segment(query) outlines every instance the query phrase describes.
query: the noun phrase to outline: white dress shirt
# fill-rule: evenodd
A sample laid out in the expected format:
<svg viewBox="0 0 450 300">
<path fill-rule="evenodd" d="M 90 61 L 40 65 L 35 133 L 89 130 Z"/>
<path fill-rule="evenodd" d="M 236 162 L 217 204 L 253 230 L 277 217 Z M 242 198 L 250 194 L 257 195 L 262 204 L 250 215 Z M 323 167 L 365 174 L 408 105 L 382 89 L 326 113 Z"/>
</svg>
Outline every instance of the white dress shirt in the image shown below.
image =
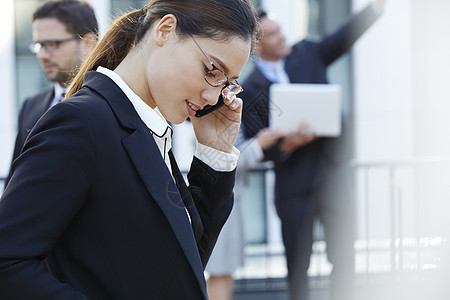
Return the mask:
<svg viewBox="0 0 450 300">
<path fill-rule="evenodd" d="M 147 104 L 137 95 L 133 92 L 118 74 L 111 70 L 100 66 L 97 71 L 107 76 L 113 80 L 125 94 L 132 104 L 139 116 L 152 133 L 152 135 L 160 151 L 163 158 L 171 172 L 170 162 L 168 158 L 168 153 L 171 148 L 172 142 L 172 129 L 157 108 L 153 109 Z M 232 153 L 226 153 L 210 147 L 197 143 L 195 156 L 216 171 L 233 171 L 236 167 L 239 156 L 239 151 L 237 148 L 233 147 Z"/>
<path fill-rule="evenodd" d="M 70 86 L 63 88 L 59 83 L 55 83 L 54 86 L 54 97 L 51 103 L 50 104 L 49 108 L 53 106 L 62 100 L 63 100 L 64 96 L 68 91 L 70 88 Z"/>
<path fill-rule="evenodd" d="M 272 82 L 279 83 L 289 83 L 290 81 L 288 76 L 284 68 L 285 64 L 285 60 L 281 59 L 277 61 L 269 61 L 265 60 L 258 56 L 255 58 L 255 62 L 259 69 L 267 79 L 268 79 Z"/>
</svg>

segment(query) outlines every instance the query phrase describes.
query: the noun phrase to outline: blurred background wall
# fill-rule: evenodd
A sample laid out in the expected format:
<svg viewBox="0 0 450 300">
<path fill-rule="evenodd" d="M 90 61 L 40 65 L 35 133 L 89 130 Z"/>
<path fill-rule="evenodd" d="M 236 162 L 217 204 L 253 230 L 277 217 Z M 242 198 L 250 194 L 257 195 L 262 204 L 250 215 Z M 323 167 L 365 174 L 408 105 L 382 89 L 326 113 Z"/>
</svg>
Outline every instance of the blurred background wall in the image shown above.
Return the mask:
<svg viewBox="0 0 450 300">
<path fill-rule="evenodd" d="M 358 272 L 366 274 L 385 271 L 437 269 L 444 259 L 441 250 L 446 247 L 450 225 L 448 220 L 449 204 L 450 104 L 449 88 L 450 52 L 450 0 L 387 0 L 384 14 L 356 44 L 351 52 L 338 60 L 329 70 L 329 81 L 343 86 L 343 111 L 351 126 L 351 135 L 345 146 L 348 160 L 356 176 L 358 235 L 355 246 L 360 252 L 356 259 Z M 2 93 L 0 104 L 0 177 L 5 177 L 9 167 L 16 131 L 17 116 L 23 100 L 48 85 L 35 56 L 27 50 L 27 43 L 31 38 L 31 15 L 40 0 L 3 0 L 0 5 L 2 9 L 0 47 L 0 85 Z M 290 42 L 306 37 L 317 38 L 337 28 L 349 15 L 365 6 L 371 0 L 254 0 L 255 5 L 276 14 Z M 255 175 L 248 191 L 247 211 L 253 211 L 246 216 L 246 228 L 249 245 L 265 244 L 279 249 L 281 243 L 278 220 L 274 212 L 271 194 L 271 172 Z M 91 2 L 95 8 L 102 35 L 115 16 L 132 8 L 140 8 L 147 2 L 130 0 L 96 0 Z M 325 275 L 329 270 L 325 262 L 320 264 Z M 384 249 L 384 256 L 379 256 L 374 249 Z M 422 250 L 431 248 L 437 250 L 432 254 Z M 190 164 L 182 158 L 181 168 Z M 240 81 L 245 81 L 247 67 Z"/>
</svg>

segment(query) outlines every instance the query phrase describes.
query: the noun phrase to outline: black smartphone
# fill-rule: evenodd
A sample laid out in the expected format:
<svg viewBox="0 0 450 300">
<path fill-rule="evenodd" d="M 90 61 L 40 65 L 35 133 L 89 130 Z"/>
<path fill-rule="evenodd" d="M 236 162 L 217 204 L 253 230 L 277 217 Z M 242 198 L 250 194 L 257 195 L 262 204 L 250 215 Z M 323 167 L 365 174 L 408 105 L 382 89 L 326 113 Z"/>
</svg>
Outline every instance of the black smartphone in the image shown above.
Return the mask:
<svg viewBox="0 0 450 300">
<path fill-rule="evenodd" d="M 195 115 L 195 117 L 201 117 L 206 115 L 218 109 L 224 105 L 223 97 L 224 96 L 220 95 L 216 104 L 214 105 L 206 105 L 202 110 L 198 110 Z"/>
</svg>

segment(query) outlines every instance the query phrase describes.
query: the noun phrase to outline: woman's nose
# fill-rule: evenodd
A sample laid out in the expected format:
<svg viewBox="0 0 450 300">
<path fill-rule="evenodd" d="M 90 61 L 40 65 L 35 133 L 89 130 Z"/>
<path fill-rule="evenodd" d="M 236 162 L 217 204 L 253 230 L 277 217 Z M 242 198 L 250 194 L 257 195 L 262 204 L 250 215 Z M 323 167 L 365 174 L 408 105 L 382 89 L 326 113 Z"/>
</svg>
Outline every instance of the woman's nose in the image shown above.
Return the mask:
<svg viewBox="0 0 450 300">
<path fill-rule="evenodd" d="M 208 103 L 205 104 L 211 105 L 211 106 L 216 104 L 218 101 L 219 97 L 221 94 L 222 88 L 220 87 L 211 87 L 204 90 L 201 95 L 203 99 L 204 100 Z"/>
</svg>

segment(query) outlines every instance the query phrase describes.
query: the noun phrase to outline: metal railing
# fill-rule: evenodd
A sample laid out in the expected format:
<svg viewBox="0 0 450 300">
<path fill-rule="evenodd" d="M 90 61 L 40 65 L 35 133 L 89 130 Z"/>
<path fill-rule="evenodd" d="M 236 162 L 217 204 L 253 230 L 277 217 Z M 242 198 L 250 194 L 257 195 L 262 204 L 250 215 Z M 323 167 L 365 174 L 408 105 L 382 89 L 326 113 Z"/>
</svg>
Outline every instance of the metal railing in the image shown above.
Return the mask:
<svg viewBox="0 0 450 300">
<path fill-rule="evenodd" d="M 405 286 L 413 285 L 416 289 L 435 281 L 437 274 L 442 274 L 441 269 L 448 275 L 442 264 L 449 258 L 444 249 L 448 246 L 448 234 L 450 230 L 450 218 L 446 218 L 450 209 L 450 157 L 420 157 L 419 158 L 388 160 L 353 160 L 350 164 L 356 175 L 357 202 L 361 212 L 357 215 L 360 232 L 355 244 L 355 253 L 357 284 L 365 289 L 369 289 L 380 282 L 387 283 L 388 288 L 383 299 L 406 299 Z M 246 259 L 244 267 L 237 272 L 241 291 L 250 290 L 265 291 L 286 290 L 286 284 L 283 279 L 286 274 L 284 250 L 280 244 L 269 244 L 265 241 L 246 246 Z M 318 263 L 311 263 L 315 269 L 311 278 L 316 287 L 326 287 L 327 278 L 332 267 L 326 262 L 325 243 L 318 239 L 313 246 L 313 255 Z M 249 171 L 267 173 L 271 167 L 263 166 Z M 247 283 L 253 279 L 257 280 L 257 287 L 250 287 Z M 266 192 L 260 201 L 267 202 L 270 195 Z M 267 221 L 267 209 L 263 215 L 257 216 Z M 0 178 L 1 195 L 5 178 Z M 415 299 L 414 295 L 408 294 L 408 299 Z M 267 185 L 273 183 L 264 181 L 263 188 Z"/>
<path fill-rule="evenodd" d="M 366 277 L 377 272 L 372 258 L 380 248 L 389 251 L 389 261 L 385 262 L 381 272 L 390 280 L 391 295 L 399 300 L 405 298 L 404 287 L 412 283 L 416 289 L 420 289 L 426 282 L 438 279 L 435 275 L 445 268 L 444 259 L 449 230 L 445 229 L 446 225 L 450 225 L 445 216 L 437 216 L 436 212 L 447 208 L 450 195 L 447 182 L 450 178 L 450 157 L 417 157 L 409 159 L 383 160 L 355 160 L 350 163 L 358 175 L 360 194 L 359 203 L 364 207 L 362 216 L 363 230 L 363 237 L 361 245 L 365 258 L 365 268 L 364 273 Z M 378 199 L 373 194 L 378 192 L 370 187 L 376 185 L 376 181 L 384 181 L 388 188 L 385 195 L 387 195 L 384 218 L 380 218 L 380 222 L 388 222 L 386 235 L 384 239 L 373 238 L 374 219 L 380 216 L 374 216 L 370 208 Z"/>
<path fill-rule="evenodd" d="M 357 216 L 359 233 L 355 245 L 355 255 L 357 286 L 366 290 L 382 282 L 386 288 L 383 297 L 401 299 L 407 295 L 403 292 L 405 285 L 413 284 L 417 290 L 425 283 L 436 279 L 435 274 L 440 272 L 445 257 L 444 250 L 448 245 L 446 230 L 435 230 L 433 214 L 438 210 L 445 211 L 450 198 L 450 157 L 420 157 L 419 158 L 388 160 L 353 160 L 350 164 L 355 174 L 355 186 L 359 211 Z M 275 245 L 261 244 L 259 245 L 248 245 L 246 249 L 247 254 L 246 263 L 237 273 L 239 280 L 247 281 L 251 279 L 258 279 L 258 289 L 272 290 L 283 286 L 277 279 L 286 274 L 283 249 Z M 326 282 L 332 266 L 326 262 L 325 243 L 320 240 L 314 242 L 311 267 L 316 269 L 310 272 L 318 287 L 323 286 L 314 279 L 323 278 Z M 445 223 L 444 213 L 439 221 L 450 228 L 450 221 Z M 317 263 L 313 263 L 314 258 Z"/>
</svg>

